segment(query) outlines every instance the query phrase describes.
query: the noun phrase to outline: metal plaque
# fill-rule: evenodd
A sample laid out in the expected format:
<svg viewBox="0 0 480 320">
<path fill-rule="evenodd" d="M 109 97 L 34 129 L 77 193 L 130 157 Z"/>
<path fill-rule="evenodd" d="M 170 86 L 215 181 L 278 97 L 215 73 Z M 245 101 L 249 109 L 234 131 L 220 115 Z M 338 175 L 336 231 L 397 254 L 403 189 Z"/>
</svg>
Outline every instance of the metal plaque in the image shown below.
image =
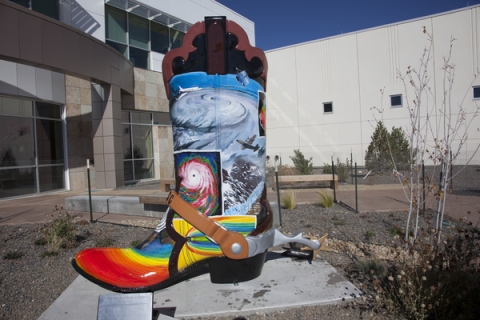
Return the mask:
<svg viewBox="0 0 480 320">
<path fill-rule="evenodd" d="M 109 320 L 113 319 L 120 320 L 152 320 L 153 297 L 153 293 L 137 293 L 135 294 L 103 294 L 99 296 L 98 305 L 97 320 Z"/>
</svg>

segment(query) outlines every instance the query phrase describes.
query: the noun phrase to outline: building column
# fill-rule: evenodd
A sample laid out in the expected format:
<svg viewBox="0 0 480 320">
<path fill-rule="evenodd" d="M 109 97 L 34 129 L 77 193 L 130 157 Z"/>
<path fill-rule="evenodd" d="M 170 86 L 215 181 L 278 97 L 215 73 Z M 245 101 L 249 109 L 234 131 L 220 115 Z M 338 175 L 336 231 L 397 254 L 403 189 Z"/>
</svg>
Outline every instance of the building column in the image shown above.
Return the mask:
<svg viewBox="0 0 480 320">
<path fill-rule="evenodd" d="M 124 185 L 123 156 L 121 113 L 121 100 L 120 87 L 115 85 L 106 85 L 92 84 L 92 108 L 93 144 L 96 189 L 115 188 Z"/>
</svg>

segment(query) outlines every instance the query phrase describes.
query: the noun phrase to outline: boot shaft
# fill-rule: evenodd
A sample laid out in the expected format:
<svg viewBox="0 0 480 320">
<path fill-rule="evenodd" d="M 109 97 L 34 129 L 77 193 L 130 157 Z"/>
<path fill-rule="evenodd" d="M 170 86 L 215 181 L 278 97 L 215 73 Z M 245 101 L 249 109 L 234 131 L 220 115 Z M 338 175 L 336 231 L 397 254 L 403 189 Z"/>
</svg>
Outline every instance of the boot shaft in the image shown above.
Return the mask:
<svg viewBox="0 0 480 320">
<path fill-rule="evenodd" d="M 170 100 L 170 114 L 173 128 L 176 189 L 180 196 L 205 216 L 254 214 L 263 220 L 270 215 L 270 209 L 266 200 L 265 175 L 266 170 L 265 103 L 265 83 L 267 66 L 265 56 L 261 50 L 251 47 L 244 31 L 238 25 L 221 17 L 212 17 L 194 25 L 189 31 L 181 48 L 171 51 L 164 57 L 163 68 L 166 90 Z"/>
</svg>

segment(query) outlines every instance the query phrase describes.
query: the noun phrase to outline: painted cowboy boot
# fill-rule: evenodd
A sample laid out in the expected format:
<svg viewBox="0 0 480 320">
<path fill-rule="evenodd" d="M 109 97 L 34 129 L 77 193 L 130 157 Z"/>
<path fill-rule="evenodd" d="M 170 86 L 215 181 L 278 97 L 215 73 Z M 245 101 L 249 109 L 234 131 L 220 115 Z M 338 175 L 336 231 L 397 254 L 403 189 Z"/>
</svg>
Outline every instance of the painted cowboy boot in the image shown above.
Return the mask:
<svg viewBox="0 0 480 320">
<path fill-rule="evenodd" d="M 155 291 L 171 285 L 203 266 L 208 265 L 211 279 L 215 283 L 233 283 L 251 280 L 261 274 L 267 248 L 289 242 L 298 242 L 318 250 L 320 243 L 302 238 L 301 234 L 291 238 L 283 235 L 272 227 L 272 212 L 266 197 L 265 174 L 266 170 L 265 139 L 265 94 L 267 67 L 266 55 L 259 49 L 250 46 L 246 33 L 239 25 L 222 17 L 211 17 L 192 26 L 186 35 L 182 47 L 169 52 L 163 59 L 163 76 L 167 94 L 170 100 L 170 110 L 174 139 L 174 157 L 176 177 L 176 191 L 171 193 L 168 198 L 169 208 L 160 224 L 150 237 L 136 248 L 94 248 L 79 252 L 72 264 L 78 272 L 90 280 L 110 290 L 124 292 Z"/>
</svg>

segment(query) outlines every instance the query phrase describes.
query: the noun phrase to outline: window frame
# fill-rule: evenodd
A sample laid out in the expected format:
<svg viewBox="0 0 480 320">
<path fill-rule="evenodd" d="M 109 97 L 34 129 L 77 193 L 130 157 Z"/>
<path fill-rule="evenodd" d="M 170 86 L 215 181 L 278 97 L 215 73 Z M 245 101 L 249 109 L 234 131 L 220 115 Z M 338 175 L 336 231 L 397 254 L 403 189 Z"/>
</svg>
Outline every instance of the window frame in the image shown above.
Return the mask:
<svg viewBox="0 0 480 320">
<path fill-rule="evenodd" d="M 330 102 L 324 102 L 322 103 L 323 107 L 323 113 L 326 114 L 333 114 L 333 101 L 328 101 Z M 326 109 L 329 104 L 330 106 L 330 111 L 326 111 Z"/>
<path fill-rule="evenodd" d="M 473 86 L 472 88 L 472 92 L 473 100 L 480 100 L 480 86 Z M 477 97 L 475 94 L 476 92 L 474 91 L 477 91 Z"/>
<path fill-rule="evenodd" d="M 181 31 L 164 24 L 160 22 L 151 20 L 131 12 L 125 11 L 115 6 L 110 5 L 106 2 L 105 7 L 105 43 L 109 45 L 122 54 L 130 61 L 134 64 L 134 67 L 151 70 L 152 64 L 152 57 L 151 53 L 154 52 L 161 54 L 165 54 L 173 49 L 178 47 L 178 45 L 174 45 L 173 36 L 174 32 L 182 35 L 182 40 L 180 44 L 182 44 L 186 34 L 186 32 Z M 125 34 L 126 40 L 126 44 L 114 39 L 109 38 L 107 33 L 108 27 L 108 10 L 112 10 L 112 12 L 121 12 L 125 15 L 126 30 Z M 131 24 L 130 20 L 134 18 L 140 21 L 143 20 L 147 23 L 148 42 L 146 48 L 143 48 L 137 45 L 131 44 L 130 30 Z M 160 51 L 152 48 L 152 28 L 152 24 L 159 25 L 165 27 L 167 30 L 168 45 L 166 49 Z M 131 59 L 131 47 L 135 50 L 141 50 L 147 53 L 146 69 L 143 64 L 136 65 Z M 126 50 L 123 53 L 116 48 L 120 46 Z"/>
<path fill-rule="evenodd" d="M 393 94 L 395 95 L 390 95 L 390 104 L 391 108 L 399 108 L 403 107 L 403 95 L 401 94 Z M 392 99 L 398 98 L 399 96 L 400 100 L 400 104 L 395 104 L 394 106 Z"/>
<path fill-rule="evenodd" d="M 155 167 L 153 164 L 152 177 L 148 178 L 137 178 L 135 171 L 135 161 L 147 161 L 151 160 L 154 165 L 155 161 L 155 153 L 154 146 L 153 127 L 157 125 L 154 122 L 154 112 L 144 112 L 134 111 L 122 110 L 122 129 L 124 125 L 128 125 L 129 131 L 130 146 L 131 158 L 126 159 L 123 157 L 124 164 L 130 162 L 131 162 L 132 166 L 132 176 L 133 180 L 126 180 L 125 171 L 124 172 L 124 179 L 127 183 L 151 179 L 155 178 Z M 133 126 L 146 126 L 150 127 L 152 157 L 135 158 L 133 149 L 135 145 L 134 142 L 133 130 Z M 139 114 L 148 114 L 150 117 L 149 123 L 144 122 L 140 121 L 135 121 L 133 115 L 134 113 Z M 126 117 L 124 117 L 125 113 L 128 114 L 128 120 L 126 123 Z M 123 146 L 122 149 L 124 153 L 124 146 Z"/>
</svg>

